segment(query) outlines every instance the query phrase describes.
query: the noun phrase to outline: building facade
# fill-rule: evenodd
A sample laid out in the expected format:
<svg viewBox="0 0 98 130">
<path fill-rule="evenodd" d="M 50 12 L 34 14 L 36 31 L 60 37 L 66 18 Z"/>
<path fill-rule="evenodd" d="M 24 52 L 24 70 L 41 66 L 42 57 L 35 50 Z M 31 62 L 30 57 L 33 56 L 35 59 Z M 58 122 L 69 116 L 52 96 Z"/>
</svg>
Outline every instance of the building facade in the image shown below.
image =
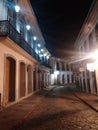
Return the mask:
<svg viewBox="0 0 98 130">
<path fill-rule="evenodd" d="M 43 80 L 42 77 L 42 73 L 45 69 L 49 71 L 45 74 L 47 75 L 51 74 L 50 73 L 50 68 L 48 65 L 47 67 L 48 63 L 47 56 L 48 58 L 50 57 L 50 53 L 46 50 L 45 46 L 45 42 L 43 38 L 42 34 L 39 28 L 37 21 L 30 3 L 29 0 L 24 0 L 26 1 L 20 0 L 0 0 L 0 60 L 1 58 L 0 67 L 0 104 L 3 106 L 7 106 L 20 100 L 28 96 L 41 89 L 42 89 Z M 48 77 L 50 76 L 47 76 L 47 80 L 46 84 L 48 85 L 49 84 Z"/>
<path fill-rule="evenodd" d="M 50 79 L 51 83 L 52 84 L 56 84 L 60 85 L 58 84 L 63 85 L 69 83 L 74 83 L 73 76 L 72 67 L 71 69 L 71 64 L 68 64 L 68 62 L 66 60 L 53 57 L 50 58 L 51 72 L 51 81 Z"/>
<path fill-rule="evenodd" d="M 92 5 L 86 19 L 85 19 L 84 23 L 82 27 L 75 43 L 76 56 L 74 57 L 77 59 L 73 59 L 70 63 L 73 67 L 73 72 L 76 79 L 77 84 L 80 90 L 83 91 L 90 93 L 97 94 L 98 94 L 98 0 L 95 0 Z"/>
</svg>

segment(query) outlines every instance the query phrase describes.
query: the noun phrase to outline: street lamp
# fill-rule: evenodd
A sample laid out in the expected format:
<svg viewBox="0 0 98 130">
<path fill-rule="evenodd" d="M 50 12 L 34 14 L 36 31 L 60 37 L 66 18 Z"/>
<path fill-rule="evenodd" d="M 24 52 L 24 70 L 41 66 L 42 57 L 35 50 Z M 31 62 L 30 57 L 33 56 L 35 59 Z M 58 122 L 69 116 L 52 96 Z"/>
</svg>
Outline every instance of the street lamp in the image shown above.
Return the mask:
<svg viewBox="0 0 98 130">
<path fill-rule="evenodd" d="M 26 25 L 27 30 L 30 30 L 30 25 Z"/>
<path fill-rule="evenodd" d="M 35 40 L 38 38 L 35 36 L 32 38 Z"/>
<path fill-rule="evenodd" d="M 90 57 L 96 60 L 96 61 L 92 63 L 88 63 L 87 66 L 87 70 L 92 71 L 96 70 L 96 66 L 98 65 L 98 50 L 97 50 L 91 54 Z"/>
<path fill-rule="evenodd" d="M 87 66 L 87 70 L 91 71 L 92 73 L 96 68 L 96 63 L 88 63 Z"/>
<path fill-rule="evenodd" d="M 38 48 L 39 47 L 42 45 L 38 44 Z"/>
<path fill-rule="evenodd" d="M 43 49 L 41 49 L 41 52 L 43 52 Z"/>
<path fill-rule="evenodd" d="M 97 60 L 98 60 L 98 51 L 95 51 L 94 53 L 89 56 L 93 58 Z"/>
<path fill-rule="evenodd" d="M 20 10 L 20 8 L 17 4 L 15 7 L 15 11 L 18 13 Z"/>
<path fill-rule="evenodd" d="M 44 54 L 44 58 L 46 55 L 47 54 Z"/>
</svg>

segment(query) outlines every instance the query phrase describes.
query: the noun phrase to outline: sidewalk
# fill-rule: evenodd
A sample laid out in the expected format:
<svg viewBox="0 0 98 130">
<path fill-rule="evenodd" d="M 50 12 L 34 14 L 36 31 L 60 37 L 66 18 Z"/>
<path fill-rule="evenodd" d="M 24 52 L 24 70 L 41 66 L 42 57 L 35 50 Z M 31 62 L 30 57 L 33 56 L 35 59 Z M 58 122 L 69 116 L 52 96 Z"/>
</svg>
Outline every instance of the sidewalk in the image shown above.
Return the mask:
<svg viewBox="0 0 98 130">
<path fill-rule="evenodd" d="M 85 93 L 79 92 L 75 92 L 75 96 L 81 100 L 81 101 L 87 105 L 92 109 L 97 112 L 98 112 L 98 96 L 96 95 Z"/>
<path fill-rule="evenodd" d="M 44 94 L 42 93 L 46 94 L 54 88 L 54 86 L 50 86 L 50 88 L 48 85 L 48 87 L 43 90 L 44 91 L 39 91 L 37 95 L 37 93 L 33 95 L 32 95 L 29 97 L 13 105 L 6 108 L 3 108 L 0 112 L 0 130 L 11 130 L 13 126 L 15 126 L 20 123 L 25 119 L 28 117 L 28 116 L 32 111 L 35 107 L 33 106 L 38 105 L 38 104 L 42 99 L 43 101 L 43 96 L 40 96 Z"/>
</svg>

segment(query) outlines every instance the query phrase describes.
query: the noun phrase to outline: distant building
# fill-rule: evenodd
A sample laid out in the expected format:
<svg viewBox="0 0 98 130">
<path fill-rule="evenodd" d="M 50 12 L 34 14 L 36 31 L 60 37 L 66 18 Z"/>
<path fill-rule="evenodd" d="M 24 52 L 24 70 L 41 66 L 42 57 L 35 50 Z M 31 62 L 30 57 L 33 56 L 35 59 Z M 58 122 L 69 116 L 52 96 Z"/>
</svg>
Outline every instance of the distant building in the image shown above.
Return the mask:
<svg viewBox="0 0 98 130">
<path fill-rule="evenodd" d="M 48 76 L 49 78 L 50 71 L 50 67 L 48 64 L 48 60 L 51 55 L 45 47 L 45 42 L 43 38 L 42 34 L 39 28 L 37 21 L 30 3 L 29 0 L 0 0 L 0 61 L 0 99 L 1 105 L 6 106 L 18 101 L 21 99 L 26 97 L 39 90 L 43 88 L 42 84 L 45 84 L 42 77 L 43 76 L 43 72 L 47 75 L 46 80 L 47 80 L 46 84 L 49 85 Z"/>
<path fill-rule="evenodd" d="M 51 72 L 51 81 L 50 79 L 51 83 L 52 84 L 63 85 L 69 83 L 73 83 L 74 82 L 73 78 L 73 74 L 72 69 L 70 64 L 67 64 L 69 63 L 65 60 L 53 57 L 51 58 L 50 58 Z"/>
</svg>

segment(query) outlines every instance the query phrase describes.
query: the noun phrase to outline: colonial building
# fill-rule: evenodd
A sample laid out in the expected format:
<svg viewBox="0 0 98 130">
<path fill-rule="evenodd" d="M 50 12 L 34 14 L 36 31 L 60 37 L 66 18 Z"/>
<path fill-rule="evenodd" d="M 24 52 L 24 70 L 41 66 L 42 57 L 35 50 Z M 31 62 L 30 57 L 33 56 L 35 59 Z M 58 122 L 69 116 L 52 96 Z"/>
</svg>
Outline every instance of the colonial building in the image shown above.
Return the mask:
<svg viewBox="0 0 98 130">
<path fill-rule="evenodd" d="M 47 58 L 51 56 L 47 49 L 45 47 L 45 42 L 43 38 L 42 34 L 38 26 L 38 24 L 29 0 L 0 0 L 0 60 L 1 58 L 0 67 L 0 99 L 1 105 L 5 106 L 18 101 L 21 99 L 30 95 L 36 91 L 40 90 L 42 88 L 42 84 L 44 84 L 42 76 L 44 69 L 47 76 L 46 81 L 47 79 L 47 86 L 49 83 L 48 79 L 50 72 L 50 66 L 48 66 L 48 62 Z"/>
<path fill-rule="evenodd" d="M 86 92 L 96 94 L 98 94 L 98 0 L 95 0 L 92 5 L 88 14 L 81 29 L 79 34 L 75 43 L 76 54 L 75 58 L 77 59 L 73 59 L 70 63 L 73 67 L 73 71 L 75 78 L 76 76 L 76 81 L 78 84 L 79 89 Z"/>
<path fill-rule="evenodd" d="M 62 84 L 73 83 L 74 82 L 73 78 L 73 74 L 71 66 L 71 64 L 69 64 L 66 60 L 53 57 L 50 58 L 51 72 L 51 84 L 60 84 L 64 85 Z"/>
</svg>

